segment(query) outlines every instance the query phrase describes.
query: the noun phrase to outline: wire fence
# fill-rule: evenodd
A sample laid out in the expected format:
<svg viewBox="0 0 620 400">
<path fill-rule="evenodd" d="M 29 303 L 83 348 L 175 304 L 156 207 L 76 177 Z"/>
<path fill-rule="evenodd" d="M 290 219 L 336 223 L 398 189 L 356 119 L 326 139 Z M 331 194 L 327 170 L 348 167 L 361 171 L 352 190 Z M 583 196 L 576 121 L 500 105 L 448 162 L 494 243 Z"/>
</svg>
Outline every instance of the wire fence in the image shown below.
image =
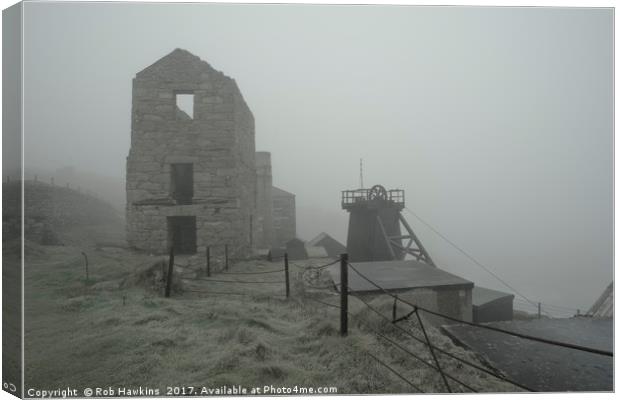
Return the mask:
<svg viewBox="0 0 620 400">
<path fill-rule="evenodd" d="M 582 315 L 581 310 L 577 308 L 573 308 L 560 306 L 555 306 L 540 302 L 540 314 L 539 311 L 539 307 L 533 305 L 520 299 L 514 299 L 513 302 L 514 309 L 528 314 L 537 316 L 539 319 L 543 314 L 544 309 L 544 316 L 554 318 L 562 318 L 578 316 Z"/>
<path fill-rule="evenodd" d="M 456 390 L 450 383 L 457 384 L 458 389 L 475 393 L 483 390 L 463 381 L 446 370 L 445 366 L 448 360 L 474 369 L 482 373 L 526 391 L 536 390 L 484 365 L 466 359 L 433 343 L 428 333 L 421 312 L 454 322 L 534 342 L 605 356 L 613 357 L 613 352 L 534 336 L 464 320 L 417 305 L 398 296 L 387 290 L 369 278 L 348 261 L 346 253 L 340 258 L 317 266 L 289 263 L 288 254 L 283 254 L 284 268 L 261 271 L 219 271 L 220 275 L 232 277 L 225 279 L 206 277 L 194 277 L 194 281 L 202 283 L 245 285 L 285 285 L 286 296 L 279 296 L 273 293 L 257 293 L 249 291 L 226 291 L 206 289 L 201 290 L 189 288 L 183 291 L 205 295 L 217 295 L 250 296 L 263 295 L 276 298 L 282 297 L 288 299 L 290 295 L 289 265 L 298 268 L 302 274 L 309 272 L 319 273 L 330 266 L 340 263 L 341 283 L 317 288 L 322 289 L 339 287 L 341 303 L 337 305 L 308 296 L 303 298 L 340 311 L 341 329 L 340 334 L 345 337 L 348 333 L 348 318 L 351 318 L 382 341 L 438 373 L 447 393 Z M 369 293 L 352 290 L 348 285 L 348 273 L 349 269 L 377 289 L 373 294 L 387 295 L 394 300 L 393 313 L 391 317 L 381 312 L 363 297 Z M 348 297 L 356 298 L 365 308 L 388 323 L 384 326 L 391 331 L 392 335 L 377 331 L 367 320 L 348 311 Z M 362 348 L 361 351 L 401 380 L 419 392 L 424 392 L 421 386 L 423 382 L 415 383 L 384 360 Z M 422 354 L 415 351 L 402 340 L 404 338 L 412 339 L 425 347 L 432 361 L 427 361 Z M 243 275 L 256 276 L 284 273 L 284 280 L 266 280 L 244 279 Z M 396 317 L 396 303 L 401 303 L 411 308 L 404 316 Z M 402 326 L 404 320 L 422 332 L 421 336 Z M 170 267 L 174 267 L 174 257 L 171 251 Z M 411 320 L 415 315 L 415 322 Z M 168 277 L 172 278 L 171 272 Z"/>
<path fill-rule="evenodd" d="M 405 207 L 404 209 L 439 237 L 467 258 L 474 264 L 482 269 L 503 285 L 508 288 L 518 296 L 522 298 L 525 302 L 536 309 L 536 313 L 540 315 L 544 314 L 548 317 L 553 317 L 552 314 L 559 315 L 557 314 L 565 315 L 576 311 L 576 314 L 581 314 L 579 309 L 562 306 L 557 306 L 541 302 L 536 302 L 527 297 L 492 270 L 455 243 L 433 226 L 408 207 Z"/>
<path fill-rule="evenodd" d="M 100 193 L 76 183 L 70 179 L 62 177 L 60 178 L 52 176 L 45 176 L 37 174 L 24 175 L 23 181 L 19 175 L 19 177 L 8 175 L 3 176 L 3 184 L 10 184 L 18 182 L 35 182 L 52 186 L 59 188 L 63 188 L 75 190 L 83 195 L 89 196 L 95 199 L 103 201 L 105 197 Z"/>
<path fill-rule="evenodd" d="M 501 333 L 520 338 L 547 344 L 569 348 L 601 355 L 613 357 L 613 352 L 562 342 L 511 331 L 495 327 L 488 325 L 484 325 L 456 318 L 452 316 L 425 308 L 403 299 L 391 293 L 368 278 L 368 277 L 357 270 L 352 264 L 348 263 L 348 267 L 358 274 L 361 278 L 365 280 L 385 294 L 411 307 L 415 310 L 420 310 L 433 315 L 453 321 L 458 323 L 476 327 Z"/>
<path fill-rule="evenodd" d="M 284 264 L 284 268 L 278 269 L 272 269 L 261 271 L 233 271 L 229 270 L 229 266 L 234 260 L 231 256 L 239 251 L 239 247 L 234 252 L 229 252 L 229 245 L 223 245 L 224 253 L 224 259 L 219 261 L 217 268 L 211 256 L 212 246 L 207 246 L 205 254 L 205 268 L 198 267 L 194 265 L 184 265 L 174 261 L 174 248 L 170 249 L 169 265 L 168 272 L 164 274 L 164 279 L 167 289 L 171 284 L 174 267 L 180 268 L 181 272 L 176 274 L 185 282 L 191 281 L 204 283 L 223 284 L 280 285 L 284 285 L 286 294 L 285 298 L 290 296 L 290 276 L 289 265 L 294 266 L 303 273 L 310 271 L 321 271 L 330 266 L 339 262 L 339 258 L 321 265 L 301 265 L 288 262 L 288 254 L 284 253 L 282 256 L 272 257 L 272 260 L 282 260 Z M 198 290 L 194 289 L 184 289 L 184 291 L 194 293 L 210 293 L 239 295 L 247 293 L 238 293 L 231 291 L 213 291 L 209 289 Z M 280 280 L 256 280 L 251 278 L 269 274 L 283 274 L 284 279 Z M 213 273 L 231 278 L 229 279 L 212 278 Z M 314 287 L 318 289 L 323 289 L 332 288 L 333 285 L 322 287 Z M 167 291 L 166 298 L 171 294 Z M 248 279 L 244 279 L 243 276 L 248 276 Z M 248 292 L 247 295 L 253 295 Z"/>
<path fill-rule="evenodd" d="M 523 339 L 560 347 L 606 356 L 613 357 L 613 352 L 593 348 L 529 335 L 498 328 L 487 325 L 482 325 L 460 319 L 422 307 L 407 301 L 389 292 L 364 275 L 352 265 L 347 262 L 343 269 L 351 269 L 361 277 L 373 285 L 380 291 L 398 301 L 412 307 L 413 312 L 409 312 L 408 316 L 415 314 L 421 329 L 424 331 L 424 326 L 419 315 L 420 311 L 444 318 L 455 322 L 493 331 Z M 487 374 L 516 386 L 527 391 L 535 391 L 534 389 L 499 374 L 489 369 L 466 360 L 440 348 L 432 344 L 426 334 L 424 338 L 417 337 L 407 330 L 395 324 L 400 320 L 407 318 L 391 319 L 383 314 L 354 292 L 349 290 L 346 283 L 341 282 L 341 291 L 346 296 L 350 295 L 358 299 L 369 309 L 387 321 L 391 322 L 393 326 L 397 328 L 410 337 L 421 343 L 426 344 L 430 351 L 436 350 L 440 354 L 447 356 Z M 434 355 L 433 358 L 438 372 L 442 375 L 447 391 L 452 391 L 447 381 L 448 376 L 441 369 L 438 359 Z M 329 307 L 340 308 L 343 314 L 349 314 L 348 311 L 340 306 L 329 304 Z M 341 272 L 341 277 L 348 275 Z M 475 391 L 473 387 L 469 387 L 470 390 Z"/>
</svg>

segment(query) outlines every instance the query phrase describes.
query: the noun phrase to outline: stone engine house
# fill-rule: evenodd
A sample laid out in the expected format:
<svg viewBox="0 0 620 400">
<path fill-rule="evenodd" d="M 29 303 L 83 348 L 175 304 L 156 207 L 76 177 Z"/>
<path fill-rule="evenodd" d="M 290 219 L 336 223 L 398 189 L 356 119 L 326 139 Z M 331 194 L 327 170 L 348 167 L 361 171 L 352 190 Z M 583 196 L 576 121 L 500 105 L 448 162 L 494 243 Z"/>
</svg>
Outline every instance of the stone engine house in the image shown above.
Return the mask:
<svg viewBox="0 0 620 400">
<path fill-rule="evenodd" d="M 131 132 L 131 146 L 127 161 L 126 191 L 127 237 L 129 245 L 137 249 L 154 253 L 165 253 L 172 246 L 177 254 L 192 254 L 206 250 L 206 246 L 230 245 L 231 251 L 239 255 L 250 254 L 256 234 L 255 222 L 257 195 L 254 118 L 234 80 L 215 70 L 206 62 L 184 50 L 177 49 L 138 73 L 133 80 Z"/>
</svg>

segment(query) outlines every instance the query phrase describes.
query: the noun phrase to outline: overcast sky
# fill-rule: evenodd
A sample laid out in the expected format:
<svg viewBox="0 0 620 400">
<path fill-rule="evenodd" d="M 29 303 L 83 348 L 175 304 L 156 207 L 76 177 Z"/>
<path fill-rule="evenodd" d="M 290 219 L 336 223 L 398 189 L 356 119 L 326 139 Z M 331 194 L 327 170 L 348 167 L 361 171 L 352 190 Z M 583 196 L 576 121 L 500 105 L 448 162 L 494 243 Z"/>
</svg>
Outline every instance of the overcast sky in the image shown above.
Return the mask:
<svg viewBox="0 0 620 400">
<path fill-rule="evenodd" d="M 591 305 L 612 278 L 612 95 L 612 50 L 613 12 L 609 9 L 266 5 L 25 3 L 25 159 L 28 166 L 51 170 L 66 166 L 116 179 L 119 193 L 124 190 L 125 161 L 130 141 L 131 81 L 136 73 L 178 47 L 188 50 L 236 80 L 256 120 L 256 149 L 272 152 L 274 185 L 297 194 L 298 235 L 305 240 L 324 230 L 345 241 L 348 215 L 340 207 L 340 190 L 359 188 L 359 159 L 364 158 L 364 184 L 405 189 L 407 206 L 531 299 L 583 309 Z M 439 266 L 489 288 L 507 289 L 457 252 L 408 213 L 404 213 Z"/>
</svg>

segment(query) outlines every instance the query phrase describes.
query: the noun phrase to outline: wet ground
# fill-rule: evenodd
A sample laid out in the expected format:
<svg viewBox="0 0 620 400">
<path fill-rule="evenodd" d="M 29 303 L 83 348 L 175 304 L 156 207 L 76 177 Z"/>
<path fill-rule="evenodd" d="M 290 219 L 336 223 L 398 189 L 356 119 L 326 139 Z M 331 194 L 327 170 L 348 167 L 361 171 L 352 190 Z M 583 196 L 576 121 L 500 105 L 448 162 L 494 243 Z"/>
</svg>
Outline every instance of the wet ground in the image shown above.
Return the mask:
<svg viewBox="0 0 620 400">
<path fill-rule="evenodd" d="M 537 391 L 553 392 L 572 391 L 613 391 L 613 357 L 606 356 L 532 341 L 476 327 L 461 325 L 443 327 L 445 331 L 456 341 L 486 357 L 490 363 L 510 378 Z M 543 319 L 527 321 L 508 321 L 487 324 L 503 329 L 568 343 L 609 351 L 613 351 L 613 321 L 608 319 L 571 318 L 569 319 Z"/>
</svg>

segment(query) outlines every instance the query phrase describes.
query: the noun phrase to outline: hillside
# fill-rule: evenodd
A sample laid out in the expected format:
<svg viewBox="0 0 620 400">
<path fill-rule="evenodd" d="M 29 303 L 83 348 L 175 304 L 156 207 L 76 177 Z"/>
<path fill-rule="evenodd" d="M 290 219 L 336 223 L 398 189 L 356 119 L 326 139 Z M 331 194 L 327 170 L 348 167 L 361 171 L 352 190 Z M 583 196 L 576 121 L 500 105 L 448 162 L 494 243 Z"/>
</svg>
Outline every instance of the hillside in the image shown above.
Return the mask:
<svg viewBox="0 0 620 400">
<path fill-rule="evenodd" d="M 45 245 L 73 244 L 94 245 L 98 241 L 113 241 L 121 244 L 124 240 L 123 220 L 120 212 L 106 202 L 96 197 L 65 186 L 53 185 L 39 181 L 27 180 L 24 184 L 24 232 L 26 239 L 32 242 Z M 21 220 L 19 213 L 21 202 L 21 186 L 18 181 L 3 183 L 3 230 L 4 240 L 10 240 L 19 237 Z"/>
<path fill-rule="evenodd" d="M 25 184 L 26 229 L 25 258 L 25 379 L 26 387 L 138 387 L 158 388 L 163 395 L 167 386 L 246 387 L 335 387 L 338 393 L 386 393 L 445 392 L 446 388 L 438 372 L 408 354 L 413 353 L 430 365 L 434 362 L 427 348 L 382 319 L 356 298 L 350 297 L 350 334 L 344 338 L 339 335 L 338 294 L 330 287 L 327 272 L 312 268 L 328 259 L 291 263 L 291 297 L 285 298 L 282 263 L 257 260 L 234 260 L 229 274 L 221 272 L 223 261 L 218 251 L 214 251 L 212 279 L 232 282 L 204 282 L 204 271 L 195 269 L 198 256 L 193 257 L 191 268 L 187 258 L 177 257 L 172 298 L 163 298 L 162 272 L 167 266 L 167 258 L 130 251 L 124 244 L 124 223 L 115 209 L 99 199 L 69 188 L 30 181 Z M 443 355 L 438 357 L 445 372 L 478 391 L 515 391 L 519 389 Z M 10 183 L 3 186 L 5 198 L 4 231 L 4 265 L 18 265 L 19 243 L 14 230 L 18 221 L 19 185 Z M 486 366 L 474 354 L 456 346 L 438 330 L 426 324 L 433 344 L 471 363 Z M 393 303 L 385 298 L 366 298 L 371 306 L 388 317 Z M 419 337 L 423 334 L 414 321 L 403 321 L 399 326 Z M 451 389 L 457 392 L 470 390 L 452 380 Z"/>
</svg>

